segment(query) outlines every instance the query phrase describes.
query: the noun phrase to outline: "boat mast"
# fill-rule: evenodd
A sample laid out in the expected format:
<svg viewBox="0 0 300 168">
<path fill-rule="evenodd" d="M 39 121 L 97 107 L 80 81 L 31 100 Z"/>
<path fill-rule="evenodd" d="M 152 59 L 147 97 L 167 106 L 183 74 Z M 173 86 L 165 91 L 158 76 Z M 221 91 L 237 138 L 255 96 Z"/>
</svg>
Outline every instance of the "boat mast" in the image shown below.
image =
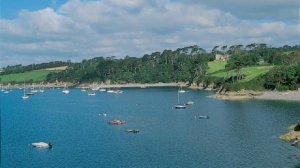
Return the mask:
<svg viewBox="0 0 300 168">
<path fill-rule="evenodd" d="M 24 97 L 25 95 L 25 83 L 24 81 L 23 92 Z"/>
<path fill-rule="evenodd" d="M 178 105 L 180 101 L 179 100 L 179 89 L 178 92 Z"/>
</svg>

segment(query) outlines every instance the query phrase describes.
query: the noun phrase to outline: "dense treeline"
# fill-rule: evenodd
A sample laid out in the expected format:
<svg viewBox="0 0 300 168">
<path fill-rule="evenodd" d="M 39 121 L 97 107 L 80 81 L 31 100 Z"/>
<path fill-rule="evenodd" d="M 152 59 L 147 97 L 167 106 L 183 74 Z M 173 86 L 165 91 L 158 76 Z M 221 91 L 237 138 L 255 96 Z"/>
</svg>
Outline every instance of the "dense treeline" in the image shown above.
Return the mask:
<svg viewBox="0 0 300 168">
<path fill-rule="evenodd" d="M 267 89 L 275 90 L 273 89 L 280 90 L 293 90 L 297 89 L 297 83 L 300 83 L 300 64 L 296 65 L 293 65 L 289 66 L 285 65 L 276 67 L 266 74 L 264 82 L 264 87 Z"/>
<path fill-rule="evenodd" d="M 176 50 L 165 50 L 162 52 L 155 52 L 151 54 L 147 54 L 140 58 L 126 56 L 124 59 L 115 59 L 115 57 L 106 57 L 108 58 L 99 57 L 88 60 L 84 60 L 80 63 L 73 64 L 65 71 L 57 73 L 52 73 L 47 76 L 47 80 L 50 82 L 59 81 L 66 81 L 75 83 L 90 82 L 102 82 L 123 83 L 143 83 L 166 82 L 176 82 L 180 81 L 189 82 L 195 82 L 199 83 L 202 82 L 208 68 L 207 62 L 214 59 L 213 58 L 212 54 L 204 52 L 205 50 L 197 46 L 189 46 L 191 47 L 180 48 Z"/>
<path fill-rule="evenodd" d="M 144 83 L 167 82 L 176 82 L 180 81 L 192 83 L 202 83 L 204 87 L 214 84 L 217 87 L 223 87 L 228 90 L 253 89 L 295 89 L 296 83 L 300 82 L 299 76 L 300 52 L 300 46 L 285 46 L 277 48 L 269 47 L 265 44 L 257 44 L 253 43 L 245 46 L 241 45 L 225 46 L 215 46 L 209 54 L 203 49 L 197 46 L 193 46 L 182 48 L 175 50 L 165 50 L 162 52 L 155 52 L 151 54 L 147 54 L 140 58 L 127 56 L 121 60 L 114 57 L 106 57 L 108 58 L 99 57 L 88 60 L 84 60 L 80 63 L 72 63 L 67 70 L 61 72 L 48 74 L 47 79 L 49 82 L 62 81 L 66 81 L 75 83 L 92 82 L 130 83 Z M 226 67 L 226 71 L 231 72 L 231 76 L 224 78 L 216 78 L 206 74 L 208 67 L 207 62 L 215 59 L 214 56 L 216 54 L 230 55 Z M 276 67 L 266 74 L 248 82 L 238 82 L 245 78 L 242 69 L 249 66 L 260 66 L 267 65 Z"/>
<path fill-rule="evenodd" d="M 53 61 L 53 62 L 37 64 L 31 64 L 26 66 L 22 66 L 21 64 L 18 65 L 8 66 L 4 68 L 2 73 L 0 73 L 4 75 L 6 74 L 21 73 L 34 70 L 38 70 L 43 69 L 57 67 L 70 65 L 70 61 L 66 62 L 60 61 Z"/>
<path fill-rule="evenodd" d="M 139 57 L 133 57 L 127 56 L 121 59 L 116 59 L 114 56 L 110 57 L 98 57 L 80 62 L 81 63 L 62 62 L 58 61 L 54 62 L 24 66 L 19 65 L 13 66 L 7 66 L 4 71 L 4 74 L 15 73 L 68 65 L 66 70 L 58 72 L 52 72 L 47 75 L 47 82 L 53 82 L 60 81 L 76 83 L 89 83 L 94 82 L 117 83 L 145 83 L 168 82 L 185 82 L 201 84 L 205 87 L 213 85 L 221 88 L 227 90 L 254 89 L 254 90 L 275 89 L 280 90 L 295 89 L 297 83 L 300 83 L 300 45 L 290 46 L 286 45 L 282 47 L 270 47 L 265 44 L 252 43 L 248 45 L 214 46 L 210 53 L 196 45 L 172 50 L 165 50 L 162 52 L 156 52 Z M 216 77 L 206 73 L 208 69 L 208 61 L 214 61 L 216 54 L 226 56 L 227 63 L 223 71 L 227 72 L 226 77 Z M 245 75 L 242 69 L 250 66 L 267 66 L 272 68 L 269 72 L 254 79 L 245 82 Z"/>
</svg>

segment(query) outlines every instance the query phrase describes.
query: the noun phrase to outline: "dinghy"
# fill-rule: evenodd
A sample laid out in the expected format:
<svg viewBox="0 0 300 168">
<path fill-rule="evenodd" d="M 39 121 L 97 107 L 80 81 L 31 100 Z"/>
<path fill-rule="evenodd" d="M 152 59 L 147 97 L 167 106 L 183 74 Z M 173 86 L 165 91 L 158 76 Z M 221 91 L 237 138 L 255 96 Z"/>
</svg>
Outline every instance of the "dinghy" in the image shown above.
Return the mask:
<svg viewBox="0 0 300 168">
<path fill-rule="evenodd" d="M 52 144 L 50 143 L 40 142 L 36 142 L 31 144 L 33 147 L 40 148 L 50 148 L 48 149 L 52 148 Z"/>
</svg>

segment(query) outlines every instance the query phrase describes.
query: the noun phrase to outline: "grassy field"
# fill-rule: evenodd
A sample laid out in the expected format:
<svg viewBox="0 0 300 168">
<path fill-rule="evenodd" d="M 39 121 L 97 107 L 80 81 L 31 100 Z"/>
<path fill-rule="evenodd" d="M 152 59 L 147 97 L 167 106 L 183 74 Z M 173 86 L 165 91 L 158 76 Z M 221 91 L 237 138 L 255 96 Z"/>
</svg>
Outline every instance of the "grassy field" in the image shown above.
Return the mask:
<svg viewBox="0 0 300 168">
<path fill-rule="evenodd" d="M 208 66 L 209 66 L 210 70 L 209 68 L 208 74 L 215 77 L 227 78 L 233 75 L 235 75 L 235 73 L 233 70 L 228 72 L 225 69 L 226 62 L 222 61 L 215 61 L 213 62 L 209 62 Z M 242 69 L 242 73 L 246 76 L 245 77 L 241 82 L 246 82 L 250 81 L 260 75 L 266 74 L 268 72 L 274 67 L 272 66 L 254 66 L 250 67 L 247 67 Z"/>
<path fill-rule="evenodd" d="M 224 70 L 225 69 L 225 65 L 228 63 L 225 61 L 210 61 L 212 62 L 208 62 L 208 66 L 209 68 L 207 73 L 210 74 L 220 70 Z"/>
<path fill-rule="evenodd" d="M 21 82 L 32 80 L 33 82 L 37 82 L 45 80 L 47 75 L 51 72 L 57 72 L 54 70 L 38 70 L 36 71 L 32 71 L 21 73 L 12 74 L 4 75 L 0 75 L 0 83 L 1 83 L 5 84 L 14 82 L 17 83 L 23 83 Z"/>
</svg>

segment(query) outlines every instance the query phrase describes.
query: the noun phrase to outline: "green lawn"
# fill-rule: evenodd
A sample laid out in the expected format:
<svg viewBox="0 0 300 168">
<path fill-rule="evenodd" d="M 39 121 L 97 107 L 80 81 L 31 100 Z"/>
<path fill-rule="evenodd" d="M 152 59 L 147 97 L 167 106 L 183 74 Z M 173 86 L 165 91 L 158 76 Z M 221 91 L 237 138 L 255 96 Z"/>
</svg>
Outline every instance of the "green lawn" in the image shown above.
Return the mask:
<svg viewBox="0 0 300 168">
<path fill-rule="evenodd" d="M 210 74 L 220 70 L 224 70 L 225 69 L 225 65 L 228 63 L 225 61 L 210 61 L 212 62 L 208 62 L 208 66 L 209 68 L 207 73 Z"/>
<path fill-rule="evenodd" d="M 209 68 L 208 73 L 210 75 L 216 77 L 226 78 L 232 76 L 230 75 L 235 75 L 235 73 L 236 72 L 232 71 L 227 72 L 225 69 L 225 65 L 228 63 L 224 61 L 213 61 L 208 63 Z M 242 82 L 245 82 L 250 81 L 256 77 L 260 75 L 266 74 L 268 72 L 274 67 L 272 66 L 254 66 L 250 67 L 247 67 L 242 69 L 242 73 L 245 74 L 245 79 L 242 80 Z"/>
<path fill-rule="evenodd" d="M 20 83 L 24 82 L 25 81 L 34 80 L 32 81 L 37 82 L 45 80 L 47 75 L 51 72 L 55 72 L 54 71 L 48 70 L 40 70 L 36 71 L 32 71 L 21 73 L 12 74 L 4 75 L 0 75 L 0 83 L 4 83 L 5 84 L 13 82 Z"/>
</svg>

